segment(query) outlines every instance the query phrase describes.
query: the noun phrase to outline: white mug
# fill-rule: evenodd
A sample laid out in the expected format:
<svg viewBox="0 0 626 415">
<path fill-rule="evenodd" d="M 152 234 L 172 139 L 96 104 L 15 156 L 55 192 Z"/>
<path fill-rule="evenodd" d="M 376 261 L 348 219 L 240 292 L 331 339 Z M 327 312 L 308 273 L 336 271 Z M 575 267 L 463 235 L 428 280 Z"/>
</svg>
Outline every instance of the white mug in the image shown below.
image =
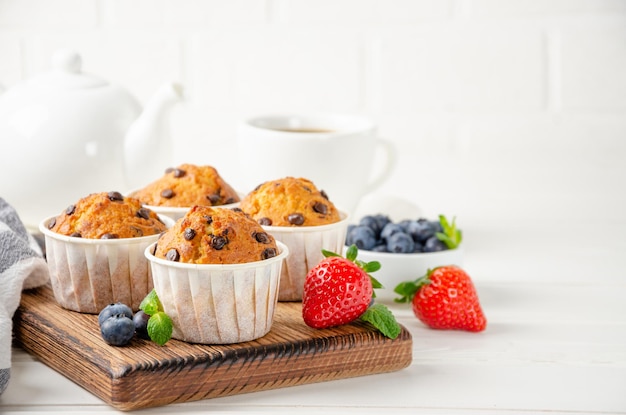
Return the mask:
<svg viewBox="0 0 626 415">
<path fill-rule="evenodd" d="M 246 193 L 263 182 L 289 176 L 308 178 L 320 189 L 325 191 L 332 202 L 339 208 L 349 212 L 354 212 L 361 198 L 376 189 L 389 177 L 395 162 L 395 149 L 392 143 L 377 136 L 376 126 L 369 118 L 358 116 L 329 114 L 287 115 L 255 116 L 241 123 L 238 132 L 238 150 L 243 184 Z M 383 166 L 373 166 L 378 151 L 382 153 Z"/>
</svg>

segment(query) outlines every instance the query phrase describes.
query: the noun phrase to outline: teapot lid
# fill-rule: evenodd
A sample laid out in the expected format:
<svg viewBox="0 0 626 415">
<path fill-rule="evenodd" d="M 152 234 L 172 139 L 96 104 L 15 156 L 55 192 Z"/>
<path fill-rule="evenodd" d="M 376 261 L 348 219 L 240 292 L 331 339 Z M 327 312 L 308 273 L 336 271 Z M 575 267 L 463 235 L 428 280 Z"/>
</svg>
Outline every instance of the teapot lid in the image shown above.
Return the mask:
<svg viewBox="0 0 626 415">
<path fill-rule="evenodd" d="M 78 53 L 72 50 L 62 49 L 55 52 L 52 58 L 52 70 L 33 77 L 28 83 L 32 86 L 39 88 L 70 89 L 80 89 L 106 86 L 110 83 L 99 77 L 82 72 L 82 58 Z"/>
</svg>

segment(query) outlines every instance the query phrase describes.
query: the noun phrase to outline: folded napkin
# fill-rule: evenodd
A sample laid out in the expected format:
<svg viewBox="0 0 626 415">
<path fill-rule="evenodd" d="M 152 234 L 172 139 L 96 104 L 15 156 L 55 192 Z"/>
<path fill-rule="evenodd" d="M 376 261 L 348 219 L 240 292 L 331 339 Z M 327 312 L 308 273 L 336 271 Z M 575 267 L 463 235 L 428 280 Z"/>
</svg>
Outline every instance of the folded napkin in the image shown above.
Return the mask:
<svg viewBox="0 0 626 415">
<path fill-rule="evenodd" d="M 49 279 L 48 269 L 41 250 L 34 237 L 27 232 L 17 213 L 4 199 L 0 198 L 0 396 L 4 391 L 9 383 L 11 362 L 12 324 L 13 316 L 19 304 L 22 290 L 44 285 Z"/>
</svg>

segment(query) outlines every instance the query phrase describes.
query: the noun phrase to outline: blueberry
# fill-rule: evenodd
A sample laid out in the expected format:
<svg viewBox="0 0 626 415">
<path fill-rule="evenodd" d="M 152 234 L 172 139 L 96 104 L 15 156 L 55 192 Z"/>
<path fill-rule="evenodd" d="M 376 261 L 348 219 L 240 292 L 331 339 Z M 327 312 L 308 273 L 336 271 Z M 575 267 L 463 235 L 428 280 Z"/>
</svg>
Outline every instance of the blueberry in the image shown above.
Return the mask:
<svg viewBox="0 0 626 415">
<path fill-rule="evenodd" d="M 134 335 L 135 331 L 135 324 L 132 319 L 123 314 L 114 314 L 102 322 L 101 327 L 101 333 L 102 337 L 108 344 L 116 346 L 122 346 L 128 344 Z"/>
<path fill-rule="evenodd" d="M 133 315 L 132 309 L 126 305 L 122 303 L 118 302 L 119 303 L 114 303 L 110 304 L 103 308 L 99 314 L 98 318 L 98 322 L 100 326 L 102 325 L 105 320 L 114 315 L 118 314 L 122 314 L 131 319 L 132 319 Z"/>
<path fill-rule="evenodd" d="M 358 224 L 359 225 L 368 227 L 373 231 L 375 239 L 379 239 L 382 228 L 380 225 L 379 220 L 377 220 L 375 216 L 371 215 L 367 215 L 363 217 L 362 217 Z"/>
<path fill-rule="evenodd" d="M 378 215 L 374 215 L 374 220 L 375 220 L 377 224 L 379 229 L 382 231 L 387 224 L 392 223 L 391 219 L 387 216 L 382 214 L 376 214 Z"/>
<path fill-rule="evenodd" d="M 447 250 L 447 246 L 435 236 L 431 236 L 425 243 L 423 249 L 424 252 L 435 252 L 440 251 Z"/>
<path fill-rule="evenodd" d="M 405 233 L 409 233 L 408 231 L 408 227 L 410 223 L 414 222 L 413 220 L 409 219 L 405 219 L 398 222 L 399 227 L 400 226 L 401 226 Z"/>
<path fill-rule="evenodd" d="M 435 231 L 436 232 L 443 233 L 443 227 L 438 219 L 434 221 L 430 221 L 431 226 L 432 226 Z"/>
<path fill-rule="evenodd" d="M 387 252 L 387 248 L 386 244 L 382 243 L 377 244 L 373 249 L 372 247 L 372 251 L 377 252 Z"/>
<path fill-rule="evenodd" d="M 420 253 L 424 252 L 424 248 L 422 243 L 418 242 L 414 242 L 414 248 L 413 252 L 416 253 Z"/>
<path fill-rule="evenodd" d="M 151 317 L 142 310 L 139 310 L 133 317 L 133 322 L 135 326 L 135 331 L 137 335 L 141 338 L 145 339 L 149 339 L 147 328 L 148 320 Z"/>
<path fill-rule="evenodd" d="M 349 245 L 355 244 L 359 250 L 371 250 L 377 244 L 377 239 L 375 235 L 373 230 L 367 226 L 363 225 L 358 225 L 353 228 L 347 237 L 347 241 L 349 241 Z"/>
<path fill-rule="evenodd" d="M 402 227 L 398 224 L 396 224 L 389 222 L 384 227 L 381 232 L 381 236 L 380 236 L 384 241 L 388 241 L 391 236 L 399 232 L 406 233 Z"/>
<path fill-rule="evenodd" d="M 410 222 L 407 226 L 407 232 L 413 239 L 416 242 L 424 243 L 427 240 L 434 235 L 437 230 L 432 224 L 433 223 L 426 220 L 418 219 L 420 220 Z"/>
<path fill-rule="evenodd" d="M 415 244 L 411 236 L 403 232 L 393 234 L 388 240 L 387 243 L 387 251 L 395 253 L 413 253 Z"/>
</svg>

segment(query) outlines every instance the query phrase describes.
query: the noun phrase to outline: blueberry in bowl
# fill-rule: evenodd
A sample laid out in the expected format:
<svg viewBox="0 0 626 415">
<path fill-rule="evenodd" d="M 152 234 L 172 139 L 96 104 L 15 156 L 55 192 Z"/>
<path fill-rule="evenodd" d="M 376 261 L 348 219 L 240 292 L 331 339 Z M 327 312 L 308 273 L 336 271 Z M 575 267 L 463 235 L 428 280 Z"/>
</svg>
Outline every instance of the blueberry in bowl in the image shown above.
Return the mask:
<svg viewBox="0 0 626 415">
<path fill-rule="evenodd" d="M 450 221 L 442 214 L 437 220 L 433 220 L 421 217 L 416 219 L 406 219 L 396 222 L 392 221 L 387 215 L 381 213 L 373 215 L 362 216 L 359 221 L 348 226 L 346 237 L 346 248 L 353 244 L 358 247 L 360 259 L 367 262 L 376 261 L 381 262 L 381 268 L 377 273 L 377 278 L 382 284 L 384 288 L 376 290 L 376 301 L 391 303 L 399 296 L 394 293 L 395 286 L 401 282 L 415 279 L 425 274 L 428 270 L 438 266 L 449 265 L 463 266 L 462 231 L 456 227 L 456 217 Z"/>
</svg>

